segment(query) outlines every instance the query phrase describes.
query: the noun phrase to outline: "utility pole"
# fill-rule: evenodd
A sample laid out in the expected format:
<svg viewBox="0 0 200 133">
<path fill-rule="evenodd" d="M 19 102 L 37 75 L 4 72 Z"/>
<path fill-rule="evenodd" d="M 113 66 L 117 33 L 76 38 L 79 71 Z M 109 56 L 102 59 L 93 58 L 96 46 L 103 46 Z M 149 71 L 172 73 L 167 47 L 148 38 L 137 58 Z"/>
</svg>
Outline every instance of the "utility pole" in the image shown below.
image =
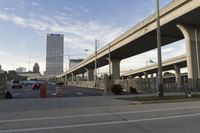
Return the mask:
<svg viewBox="0 0 200 133">
<path fill-rule="evenodd" d="M 111 76 L 111 61 L 110 48 L 110 42 L 109 45 L 109 56 L 108 54 L 109 58 L 108 56 L 109 60 L 109 76 Z"/>
<path fill-rule="evenodd" d="M 94 76 L 95 80 L 94 78 L 95 82 L 95 86 L 96 88 L 97 75 L 97 50 L 98 40 L 96 38 L 95 43 L 95 78 Z"/>
<path fill-rule="evenodd" d="M 29 55 L 28 66 L 28 71 L 26 72 L 29 72 L 30 68 L 30 57 Z"/>
<path fill-rule="evenodd" d="M 161 38 L 160 23 L 160 14 L 159 10 L 160 12 L 159 5 L 159 0 L 156 0 L 156 6 L 157 10 L 156 8 L 157 20 L 157 49 L 158 65 L 158 77 L 157 77 L 158 79 L 157 90 L 158 88 L 157 92 L 159 97 L 163 97 L 164 96 L 163 92 L 164 94 L 163 89 L 163 83 L 162 68 L 162 58 L 161 43 Z"/>
</svg>

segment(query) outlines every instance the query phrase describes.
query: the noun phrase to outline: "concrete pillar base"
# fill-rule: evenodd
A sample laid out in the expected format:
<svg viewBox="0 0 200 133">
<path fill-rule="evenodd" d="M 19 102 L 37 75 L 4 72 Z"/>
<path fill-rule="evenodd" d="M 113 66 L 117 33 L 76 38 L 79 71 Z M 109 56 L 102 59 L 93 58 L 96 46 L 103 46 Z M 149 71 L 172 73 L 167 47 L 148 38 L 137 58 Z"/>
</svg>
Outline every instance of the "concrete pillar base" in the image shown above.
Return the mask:
<svg viewBox="0 0 200 133">
<path fill-rule="evenodd" d="M 180 91 L 181 87 L 181 76 L 180 67 L 178 65 L 174 65 L 175 71 L 175 77 L 178 91 Z"/>
<path fill-rule="evenodd" d="M 178 24 L 177 26 L 183 34 L 183 35 L 185 39 L 186 46 L 187 62 L 188 76 L 189 90 L 197 88 L 197 84 L 196 84 L 198 79 L 200 79 L 200 45 L 200 28 L 195 26 L 191 26 Z"/>
<path fill-rule="evenodd" d="M 120 63 L 121 59 L 111 59 L 111 63 L 112 73 L 112 80 L 116 80 L 120 79 Z"/>
<path fill-rule="evenodd" d="M 88 73 L 88 81 L 94 81 L 94 69 L 87 69 Z"/>
<path fill-rule="evenodd" d="M 188 75 L 188 79 L 195 80 L 199 79 L 200 77 L 200 72 L 199 74 L 200 67 L 199 69 L 200 49 L 200 28 L 190 26 L 186 25 L 180 25 L 180 24 L 176 26 L 181 30 L 185 38 L 186 47 L 187 61 Z"/>
</svg>

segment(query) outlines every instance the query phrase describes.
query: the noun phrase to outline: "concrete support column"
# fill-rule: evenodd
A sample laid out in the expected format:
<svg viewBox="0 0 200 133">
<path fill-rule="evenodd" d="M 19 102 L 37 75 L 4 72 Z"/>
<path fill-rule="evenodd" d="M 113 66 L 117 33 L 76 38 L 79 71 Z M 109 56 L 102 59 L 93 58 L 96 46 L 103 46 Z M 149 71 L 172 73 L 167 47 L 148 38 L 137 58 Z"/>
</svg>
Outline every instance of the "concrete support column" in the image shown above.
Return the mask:
<svg viewBox="0 0 200 133">
<path fill-rule="evenodd" d="M 74 75 L 74 81 L 77 81 L 77 75 Z"/>
<path fill-rule="evenodd" d="M 176 82 L 178 89 L 178 91 L 180 91 L 181 85 L 181 74 L 180 67 L 178 65 L 174 65 L 175 70 L 175 74 Z"/>
<path fill-rule="evenodd" d="M 84 77 L 85 77 L 84 73 L 82 73 L 82 81 L 84 81 Z"/>
<path fill-rule="evenodd" d="M 156 93 L 157 91 L 156 86 L 157 88 L 156 83 L 156 81 L 154 77 L 154 73 L 151 74 L 150 85 L 151 91 L 152 93 Z"/>
<path fill-rule="evenodd" d="M 72 72 L 71 77 L 71 81 L 74 82 L 75 80 L 74 74 Z"/>
<path fill-rule="evenodd" d="M 113 80 L 117 80 L 120 79 L 120 63 L 121 59 L 111 59 L 111 66 L 112 70 L 111 68 L 112 72 L 111 70 L 112 74 L 112 78 Z"/>
<path fill-rule="evenodd" d="M 68 75 L 67 77 L 69 82 L 71 82 L 71 75 Z"/>
<path fill-rule="evenodd" d="M 143 72 L 144 74 L 145 82 L 145 86 L 144 90 L 145 92 L 149 92 L 149 83 L 148 76 L 148 72 Z"/>
<path fill-rule="evenodd" d="M 64 77 L 59 78 L 61 79 L 60 82 L 64 82 Z"/>
<path fill-rule="evenodd" d="M 196 81 L 195 80 L 199 79 L 200 74 L 199 73 L 199 69 L 200 49 L 200 28 L 184 25 L 180 25 L 180 24 L 176 26 L 181 30 L 185 38 L 186 47 L 187 61 L 188 76 L 188 80 L 189 79 Z"/>
<path fill-rule="evenodd" d="M 144 75 L 145 81 L 148 81 L 148 72 L 144 72 Z"/>
<path fill-rule="evenodd" d="M 154 74 L 152 72 L 151 77 L 152 80 L 154 78 Z"/>
<path fill-rule="evenodd" d="M 70 76 L 66 75 L 66 81 L 69 82 L 70 80 L 69 81 L 69 77 Z"/>
<path fill-rule="evenodd" d="M 88 71 L 88 81 L 94 81 L 94 69 L 87 69 Z"/>
<path fill-rule="evenodd" d="M 64 78 L 65 80 L 64 81 L 65 85 L 67 85 L 68 79 L 67 75 L 65 75 Z"/>
</svg>

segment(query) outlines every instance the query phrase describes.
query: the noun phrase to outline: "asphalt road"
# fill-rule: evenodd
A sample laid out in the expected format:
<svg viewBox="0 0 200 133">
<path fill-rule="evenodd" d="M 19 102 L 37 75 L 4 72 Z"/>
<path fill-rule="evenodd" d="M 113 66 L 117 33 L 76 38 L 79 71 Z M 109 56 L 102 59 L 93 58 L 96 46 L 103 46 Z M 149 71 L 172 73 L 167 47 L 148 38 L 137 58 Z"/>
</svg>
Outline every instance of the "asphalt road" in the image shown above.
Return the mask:
<svg viewBox="0 0 200 133">
<path fill-rule="evenodd" d="M 31 133 L 112 133 L 181 133 L 199 133 L 200 127 L 199 125 L 200 121 L 200 101 L 190 102 L 171 103 L 159 104 L 147 104 L 143 105 L 139 104 L 135 105 L 130 101 L 117 100 L 116 97 L 110 96 L 91 96 L 89 97 L 74 97 L 52 98 L 41 99 L 37 98 L 4 100 L 0 100 L 0 133 L 24 133 L 22 132 Z"/>
<path fill-rule="evenodd" d="M 101 96 L 103 92 L 101 90 L 97 90 L 93 89 L 83 88 L 67 86 L 62 86 L 61 91 L 61 97 L 72 97 L 89 96 Z M 31 86 L 23 86 L 23 88 L 18 88 L 12 89 L 10 87 L 7 87 L 11 89 L 8 89 L 12 92 L 12 93 L 15 99 L 16 97 L 16 99 L 23 98 L 38 98 L 40 94 L 39 90 L 33 90 Z M 55 98 L 56 87 L 54 86 L 47 85 L 46 87 L 47 95 L 48 98 Z"/>
</svg>

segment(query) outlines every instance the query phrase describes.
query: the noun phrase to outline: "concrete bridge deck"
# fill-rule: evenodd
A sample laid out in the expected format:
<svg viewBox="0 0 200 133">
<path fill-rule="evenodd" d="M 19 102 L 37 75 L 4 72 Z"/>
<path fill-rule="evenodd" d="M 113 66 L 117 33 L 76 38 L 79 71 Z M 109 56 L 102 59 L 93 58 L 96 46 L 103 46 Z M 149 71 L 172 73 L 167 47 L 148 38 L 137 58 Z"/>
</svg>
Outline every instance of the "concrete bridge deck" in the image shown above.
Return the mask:
<svg viewBox="0 0 200 133">
<path fill-rule="evenodd" d="M 165 71 L 169 70 L 173 70 L 175 69 L 174 66 L 175 65 L 179 66 L 180 68 L 187 67 L 187 60 L 186 55 L 182 55 L 180 56 L 179 56 L 163 61 L 163 70 Z M 152 74 L 157 72 L 158 68 L 158 65 L 156 64 L 151 64 L 153 65 L 146 66 L 135 70 L 129 71 L 128 72 L 123 74 L 122 77 L 133 76 L 140 76 L 144 75 L 144 72 L 147 72 L 148 74 Z"/>
</svg>

